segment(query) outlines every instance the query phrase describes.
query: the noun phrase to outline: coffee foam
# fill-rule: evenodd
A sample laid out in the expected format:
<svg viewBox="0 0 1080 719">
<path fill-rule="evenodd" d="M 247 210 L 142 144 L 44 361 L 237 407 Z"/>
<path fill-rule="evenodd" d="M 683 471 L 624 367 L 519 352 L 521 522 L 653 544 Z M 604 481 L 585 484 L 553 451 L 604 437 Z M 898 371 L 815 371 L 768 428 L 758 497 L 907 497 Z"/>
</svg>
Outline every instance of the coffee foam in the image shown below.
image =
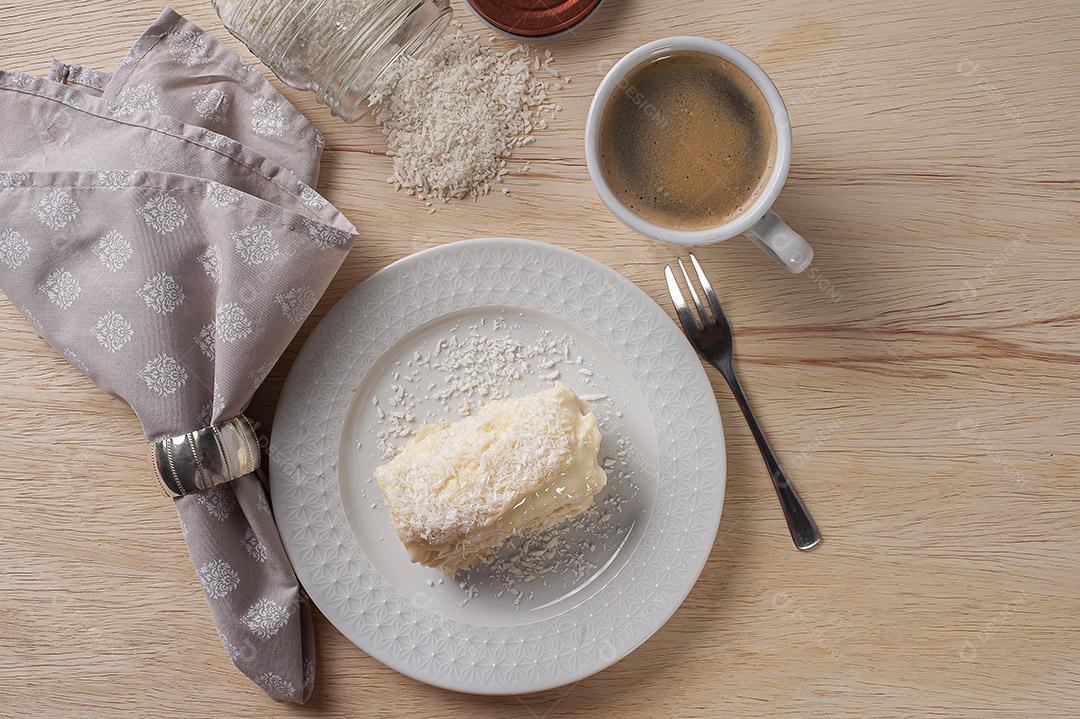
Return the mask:
<svg viewBox="0 0 1080 719">
<path fill-rule="evenodd" d="M 599 143 L 600 163 L 609 186 L 623 204 L 653 224 L 680 230 L 699 230 L 720 226 L 744 212 L 760 195 L 771 172 L 776 150 L 776 133 L 769 104 L 754 82 L 736 66 L 717 56 L 699 52 L 677 52 L 644 62 L 629 72 L 610 99 L 602 117 Z"/>
</svg>

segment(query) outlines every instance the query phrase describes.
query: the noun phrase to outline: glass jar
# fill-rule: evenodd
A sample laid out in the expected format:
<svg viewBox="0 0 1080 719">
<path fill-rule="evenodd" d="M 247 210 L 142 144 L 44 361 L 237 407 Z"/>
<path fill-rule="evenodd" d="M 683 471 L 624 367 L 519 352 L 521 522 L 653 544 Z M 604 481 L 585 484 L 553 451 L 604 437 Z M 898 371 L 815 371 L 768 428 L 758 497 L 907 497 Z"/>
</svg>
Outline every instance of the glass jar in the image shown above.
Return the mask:
<svg viewBox="0 0 1080 719">
<path fill-rule="evenodd" d="M 356 120 L 368 110 L 367 98 L 377 77 L 399 57 L 423 53 L 446 28 L 452 16 L 449 0 L 211 0 L 226 29 L 239 39 L 288 86 L 313 91 L 318 101 L 328 106 L 334 114 L 348 122 Z"/>
</svg>

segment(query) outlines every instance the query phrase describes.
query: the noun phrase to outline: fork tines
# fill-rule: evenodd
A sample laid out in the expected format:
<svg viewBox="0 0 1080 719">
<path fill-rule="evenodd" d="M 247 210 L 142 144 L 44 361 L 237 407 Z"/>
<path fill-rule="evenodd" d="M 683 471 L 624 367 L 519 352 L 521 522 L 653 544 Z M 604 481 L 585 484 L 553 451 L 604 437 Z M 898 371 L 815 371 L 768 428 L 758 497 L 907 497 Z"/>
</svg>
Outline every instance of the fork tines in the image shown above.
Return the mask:
<svg viewBox="0 0 1080 719">
<path fill-rule="evenodd" d="M 689 275 L 681 258 L 676 258 L 679 269 L 688 289 L 697 312 L 691 311 L 686 301 L 674 272 L 669 264 L 665 265 L 665 277 L 670 295 L 681 323 L 687 333 L 698 331 L 709 325 L 722 321 L 724 316 L 714 290 L 694 254 L 689 252 L 689 257 L 711 312 L 707 312 Z"/>
</svg>

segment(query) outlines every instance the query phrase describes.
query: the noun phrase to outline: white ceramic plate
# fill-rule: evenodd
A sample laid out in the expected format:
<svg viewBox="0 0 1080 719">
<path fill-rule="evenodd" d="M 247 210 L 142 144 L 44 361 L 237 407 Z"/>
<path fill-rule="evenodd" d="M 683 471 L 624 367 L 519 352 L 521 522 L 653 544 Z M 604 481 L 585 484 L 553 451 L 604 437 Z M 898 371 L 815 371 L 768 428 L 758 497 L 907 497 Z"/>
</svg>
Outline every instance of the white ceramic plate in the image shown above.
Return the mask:
<svg viewBox="0 0 1080 719">
<path fill-rule="evenodd" d="M 716 533 L 724 496 L 726 463 L 722 427 L 710 384 L 694 351 L 670 318 L 646 295 L 616 272 L 581 254 L 547 244 L 513 239 L 480 239 L 451 244 L 412 255 L 380 271 L 341 300 L 312 334 L 290 372 L 274 420 L 270 469 L 272 500 L 283 543 L 302 583 L 321 612 L 359 648 L 403 674 L 437 686 L 470 693 L 501 694 L 534 692 L 577 681 L 623 658 L 665 623 L 689 592 L 706 561 Z M 549 385 L 561 380 L 592 401 L 604 435 L 601 455 L 609 464 L 609 484 L 588 516 L 545 537 L 550 550 L 506 552 L 507 561 L 440 582 L 440 573 L 410 563 L 391 526 L 372 476 L 385 447 L 408 440 L 388 431 L 457 416 L 463 402 L 481 403 L 501 393 L 517 396 Z M 489 394 L 457 392 L 444 404 L 437 395 L 463 376 L 480 377 Z M 476 365 L 486 354 L 469 347 L 499 346 L 513 361 Z"/>
</svg>

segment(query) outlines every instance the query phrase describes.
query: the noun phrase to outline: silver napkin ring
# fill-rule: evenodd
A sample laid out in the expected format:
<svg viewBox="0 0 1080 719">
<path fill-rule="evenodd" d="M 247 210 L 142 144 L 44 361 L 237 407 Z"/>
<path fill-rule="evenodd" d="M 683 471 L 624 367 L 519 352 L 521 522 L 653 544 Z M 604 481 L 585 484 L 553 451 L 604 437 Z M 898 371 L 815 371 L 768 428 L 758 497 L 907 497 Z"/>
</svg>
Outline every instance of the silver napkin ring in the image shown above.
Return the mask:
<svg viewBox="0 0 1080 719">
<path fill-rule="evenodd" d="M 260 448 L 254 428 L 246 416 L 240 415 L 228 421 L 178 436 L 161 439 L 150 444 L 150 451 L 157 476 L 165 492 L 174 498 L 201 491 L 226 483 L 256 470 L 260 464 Z"/>
</svg>

